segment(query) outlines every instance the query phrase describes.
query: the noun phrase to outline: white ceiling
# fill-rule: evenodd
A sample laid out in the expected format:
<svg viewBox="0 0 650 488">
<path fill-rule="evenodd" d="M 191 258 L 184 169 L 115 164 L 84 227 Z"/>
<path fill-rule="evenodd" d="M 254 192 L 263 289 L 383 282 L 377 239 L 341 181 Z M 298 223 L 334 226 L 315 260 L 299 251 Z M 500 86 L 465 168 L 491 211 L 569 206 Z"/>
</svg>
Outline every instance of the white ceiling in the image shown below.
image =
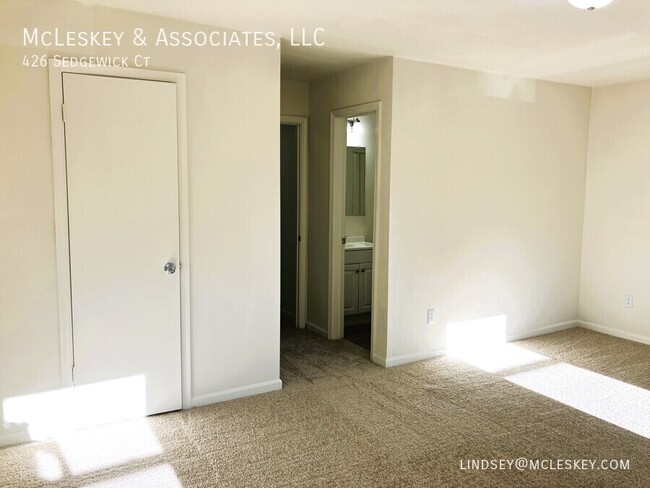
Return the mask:
<svg viewBox="0 0 650 488">
<path fill-rule="evenodd" d="M 564 0 L 230 0 L 81 0 L 86 4 L 93 3 L 240 30 L 272 31 L 287 38 L 291 28 L 325 29 L 322 39 L 327 43 L 325 48 L 293 48 L 284 43 L 282 59 L 283 77 L 311 80 L 333 71 L 380 56 L 394 56 L 485 71 L 591 86 L 599 86 L 650 78 L 650 0 L 616 0 L 609 6 L 593 12 L 574 8 Z"/>
</svg>

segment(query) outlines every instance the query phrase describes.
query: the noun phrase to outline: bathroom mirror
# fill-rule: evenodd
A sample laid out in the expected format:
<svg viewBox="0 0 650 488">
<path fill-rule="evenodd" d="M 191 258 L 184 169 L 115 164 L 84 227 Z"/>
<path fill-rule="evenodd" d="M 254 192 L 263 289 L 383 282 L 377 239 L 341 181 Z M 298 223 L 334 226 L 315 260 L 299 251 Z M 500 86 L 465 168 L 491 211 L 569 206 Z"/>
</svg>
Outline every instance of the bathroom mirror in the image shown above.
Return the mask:
<svg viewBox="0 0 650 488">
<path fill-rule="evenodd" d="M 361 216 L 365 215 L 365 172 L 366 168 L 365 159 L 365 153 L 366 151 L 364 147 L 347 147 L 346 178 L 346 216 Z"/>
</svg>

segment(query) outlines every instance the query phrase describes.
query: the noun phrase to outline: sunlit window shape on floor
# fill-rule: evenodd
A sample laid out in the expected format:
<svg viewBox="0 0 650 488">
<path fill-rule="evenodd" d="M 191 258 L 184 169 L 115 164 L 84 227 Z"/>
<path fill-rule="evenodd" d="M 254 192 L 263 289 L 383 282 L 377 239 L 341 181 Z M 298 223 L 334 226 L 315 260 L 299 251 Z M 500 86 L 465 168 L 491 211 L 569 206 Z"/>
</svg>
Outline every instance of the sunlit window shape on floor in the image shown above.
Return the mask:
<svg viewBox="0 0 650 488">
<path fill-rule="evenodd" d="M 101 426 L 83 429 L 66 434 L 57 438 L 57 443 L 65 461 L 66 466 L 73 475 L 85 474 L 120 465 L 133 461 L 152 457 L 162 453 L 162 448 L 156 436 L 151 429 L 146 418 L 141 418 Z"/>
<path fill-rule="evenodd" d="M 3 402 L 3 422 L 5 428 L 20 426 L 27 429 L 32 440 L 39 440 L 55 437 L 71 430 L 145 416 L 146 412 L 146 380 L 143 374 L 87 385 L 7 398 Z"/>
<path fill-rule="evenodd" d="M 35 460 L 39 478 L 48 481 L 56 481 L 61 479 L 63 475 L 63 469 L 57 456 L 52 453 L 40 450 L 35 452 Z"/>
<path fill-rule="evenodd" d="M 495 373 L 525 366 L 550 360 L 549 358 L 515 345 L 506 343 L 506 331 L 507 315 L 499 315 L 472 320 L 449 323 L 446 328 L 446 345 L 447 355 L 459 359 L 464 362 L 487 372 Z"/>
<path fill-rule="evenodd" d="M 128 487 L 151 488 L 182 488 L 182 485 L 177 476 L 173 468 L 167 464 L 151 467 L 128 474 L 90 484 L 84 485 L 83 488 L 121 488 Z"/>
<path fill-rule="evenodd" d="M 650 392 L 642 388 L 587 370 L 563 362 L 508 376 L 505 378 L 511 382 L 605 421 L 650 439 Z"/>
</svg>

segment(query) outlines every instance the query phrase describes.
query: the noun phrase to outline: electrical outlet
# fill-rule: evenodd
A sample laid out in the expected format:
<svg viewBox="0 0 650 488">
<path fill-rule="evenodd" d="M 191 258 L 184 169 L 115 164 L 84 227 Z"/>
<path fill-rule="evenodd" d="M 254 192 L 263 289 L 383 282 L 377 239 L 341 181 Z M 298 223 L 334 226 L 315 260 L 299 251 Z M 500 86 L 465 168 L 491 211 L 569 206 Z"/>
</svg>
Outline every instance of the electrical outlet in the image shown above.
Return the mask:
<svg viewBox="0 0 650 488">
<path fill-rule="evenodd" d="M 432 308 L 427 310 L 427 325 L 431 325 L 435 324 L 435 309 Z"/>
<path fill-rule="evenodd" d="M 628 295 L 626 296 L 625 297 L 625 307 L 629 308 L 633 308 L 634 304 L 634 301 L 633 296 L 629 295 Z"/>
</svg>

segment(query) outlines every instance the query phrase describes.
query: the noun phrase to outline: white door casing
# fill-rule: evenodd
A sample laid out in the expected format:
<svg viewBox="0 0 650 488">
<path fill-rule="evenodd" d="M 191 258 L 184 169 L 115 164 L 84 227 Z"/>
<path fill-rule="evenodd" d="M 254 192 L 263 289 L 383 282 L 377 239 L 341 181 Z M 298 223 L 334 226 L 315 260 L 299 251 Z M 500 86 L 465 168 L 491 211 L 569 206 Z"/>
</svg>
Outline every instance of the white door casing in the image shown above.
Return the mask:
<svg viewBox="0 0 650 488">
<path fill-rule="evenodd" d="M 328 321 L 327 334 L 329 339 L 340 339 L 344 337 L 345 293 L 344 287 L 345 275 L 345 205 L 347 158 L 347 117 L 376 113 L 375 143 L 376 147 L 375 195 L 373 205 L 373 217 L 375 221 L 373 239 L 375 249 L 384 245 L 379 238 L 379 227 L 376 223 L 380 210 L 380 195 L 388 191 L 379 185 L 381 168 L 383 167 L 381 148 L 381 101 L 377 101 L 330 111 L 330 175 L 329 242 L 328 305 Z M 377 360 L 375 349 L 378 330 L 376 326 L 377 314 L 373 312 L 371 318 L 371 337 L 370 356 L 373 361 Z M 374 296 L 378 289 L 376 285 L 377 273 L 371 273 L 369 279 L 371 283 L 371 292 Z M 370 302 L 370 310 L 377 305 L 377 300 L 373 297 Z M 376 252 L 373 252 L 373 266 L 376 265 Z"/>
</svg>

